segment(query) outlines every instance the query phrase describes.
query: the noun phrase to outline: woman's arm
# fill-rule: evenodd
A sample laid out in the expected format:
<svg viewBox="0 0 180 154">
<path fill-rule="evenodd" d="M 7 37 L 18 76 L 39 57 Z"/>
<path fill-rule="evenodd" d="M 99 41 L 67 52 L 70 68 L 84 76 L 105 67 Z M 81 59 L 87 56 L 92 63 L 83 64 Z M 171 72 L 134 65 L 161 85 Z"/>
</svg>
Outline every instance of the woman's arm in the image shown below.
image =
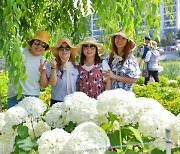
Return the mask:
<svg viewBox="0 0 180 154">
<path fill-rule="evenodd" d="M 57 77 L 56 73 L 57 65 L 56 67 L 57 63 L 55 59 L 52 59 L 50 63 L 51 65 L 51 74 L 49 80 L 49 82 L 51 86 L 55 86 L 57 82 Z"/>
<path fill-rule="evenodd" d="M 104 71 L 105 76 L 108 78 L 113 79 L 111 80 L 116 80 L 120 82 L 127 83 L 135 83 L 137 79 L 136 78 L 132 78 L 128 76 L 120 76 L 116 75 L 110 70 L 106 71 Z"/>
<path fill-rule="evenodd" d="M 109 79 L 107 79 L 103 82 L 105 82 L 105 90 L 111 90 L 111 79 L 107 78 Z"/>
</svg>

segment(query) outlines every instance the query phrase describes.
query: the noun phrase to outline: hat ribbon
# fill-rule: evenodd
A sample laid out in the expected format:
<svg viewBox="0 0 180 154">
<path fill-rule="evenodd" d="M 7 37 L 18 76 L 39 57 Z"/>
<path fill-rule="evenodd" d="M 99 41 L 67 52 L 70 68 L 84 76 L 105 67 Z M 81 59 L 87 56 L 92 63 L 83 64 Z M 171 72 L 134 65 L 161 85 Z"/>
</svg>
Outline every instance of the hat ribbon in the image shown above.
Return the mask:
<svg viewBox="0 0 180 154">
<path fill-rule="evenodd" d="M 119 56 L 114 52 L 113 58 L 114 58 L 112 62 L 113 63 L 117 63 L 122 61 L 124 59 L 120 56 Z"/>
<path fill-rule="evenodd" d="M 67 93 L 70 94 L 74 92 L 73 80 L 72 73 L 72 69 L 71 71 L 72 65 L 72 63 L 67 61 L 64 65 L 64 70 L 66 70 L 66 74 L 67 78 L 66 82 L 67 84 L 66 83 L 67 89 Z"/>
</svg>

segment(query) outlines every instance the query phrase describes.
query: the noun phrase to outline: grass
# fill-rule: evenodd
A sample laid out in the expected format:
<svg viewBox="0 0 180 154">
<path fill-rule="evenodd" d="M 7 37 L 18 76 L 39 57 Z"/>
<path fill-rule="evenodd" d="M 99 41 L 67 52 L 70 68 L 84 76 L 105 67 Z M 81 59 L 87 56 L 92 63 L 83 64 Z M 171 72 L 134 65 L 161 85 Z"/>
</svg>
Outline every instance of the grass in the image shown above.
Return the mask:
<svg viewBox="0 0 180 154">
<path fill-rule="evenodd" d="M 160 61 L 161 66 L 163 66 L 163 71 L 159 73 L 160 76 L 164 76 L 168 78 L 170 80 L 175 80 L 179 75 L 180 77 L 180 60 L 164 60 Z"/>
</svg>

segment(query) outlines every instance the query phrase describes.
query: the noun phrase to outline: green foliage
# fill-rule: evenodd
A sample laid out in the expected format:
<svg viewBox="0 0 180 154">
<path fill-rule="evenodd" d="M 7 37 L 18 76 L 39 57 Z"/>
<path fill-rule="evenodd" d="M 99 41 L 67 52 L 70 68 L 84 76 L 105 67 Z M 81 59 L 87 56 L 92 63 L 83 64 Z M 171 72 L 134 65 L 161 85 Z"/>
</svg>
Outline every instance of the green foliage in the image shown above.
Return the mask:
<svg viewBox="0 0 180 154">
<path fill-rule="evenodd" d="M 163 71 L 159 73 L 160 76 L 164 76 L 168 78 L 170 80 L 175 80 L 178 75 L 179 77 L 180 73 L 180 61 L 178 60 L 164 60 L 160 62 L 161 64 L 162 67 L 163 65 Z"/>
<path fill-rule="evenodd" d="M 14 143 L 15 151 L 14 153 L 17 154 L 21 153 L 22 154 L 27 154 L 34 149 L 38 148 L 37 147 L 37 139 L 35 138 L 33 139 L 29 137 L 28 131 L 28 127 L 24 126 L 22 125 L 24 124 L 20 124 L 17 126 L 17 130 L 18 134 L 15 139 L 15 145 Z"/>
<path fill-rule="evenodd" d="M 180 87 L 180 76 L 176 76 L 178 77 L 176 78 L 178 86 Z"/>
<path fill-rule="evenodd" d="M 41 89 L 40 96 L 39 98 L 43 100 L 49 108 L 50 106 L 51 92 L 51 88 L 49 85 L 47 88 Z"/>
<path fill-rule="evenodd" d="M 2 108 L 5 109 L 6 108 L 7 100 L 7 95 L 8 81 L 8 77 L 6 73 L 5 72 L 1 72 L 3 73 L 0 73 L 0 101 L 2 104 Z"/>
<path fill-rule="evenodd" d="M 169 80 L 168 82 L 168 86 L 171 87 L 177 88 L 178 86 L 178 84 L 176 80 Z"/>
</svg>

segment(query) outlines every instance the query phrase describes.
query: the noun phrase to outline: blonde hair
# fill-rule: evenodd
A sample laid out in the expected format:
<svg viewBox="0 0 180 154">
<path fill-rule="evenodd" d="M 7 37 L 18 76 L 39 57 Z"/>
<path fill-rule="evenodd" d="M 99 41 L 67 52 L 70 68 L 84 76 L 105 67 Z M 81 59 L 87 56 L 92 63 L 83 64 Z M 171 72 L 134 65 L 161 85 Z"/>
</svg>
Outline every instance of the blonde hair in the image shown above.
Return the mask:
<svg viewBox="0 0 180 154">
<path fill-rule="evenodd" d="M 157 42 L 155 41 L 151 41 L 151 48 L 156 49 L 157 47 Z"/>
</svg>

